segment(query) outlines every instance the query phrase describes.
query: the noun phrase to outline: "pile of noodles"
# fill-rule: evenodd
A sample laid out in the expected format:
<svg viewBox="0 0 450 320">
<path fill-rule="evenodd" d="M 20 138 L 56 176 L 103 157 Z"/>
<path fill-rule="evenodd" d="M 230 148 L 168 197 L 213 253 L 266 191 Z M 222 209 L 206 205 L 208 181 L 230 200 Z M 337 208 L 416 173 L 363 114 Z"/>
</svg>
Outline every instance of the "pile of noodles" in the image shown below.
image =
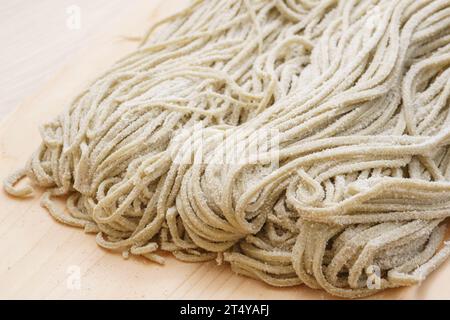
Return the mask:
<svg viewBox="0 0 450 320">
<path fill-rule="evenodd" d="M 450 255 L 450 244 L 444 243 L 446 218 L 450 215 L 450 0 L 199 0 L 185 10 L 157 24 L 147 34 L 141 46 L 88 86 L 57 118 L 41 127 L 42 143 L 24 168 L 5 180 L 4 189 L 13 196 L 26 197 L 33 193 L 32 186 L 15 186 L 24 176 L 45 190 L 41 203 L 56 220 L 97 234 L 96 241 L 101 246 L 127 255 L 139 255 L 159 263 L 165 262 L 158 252 L 167 250 L 180 260 L 228 262 L 234 271 L 276 286 L 308 285 L 342 297 L 364 297 L 385 288 L 418 284 Z M 59 196 L 67 197 L 65 210 L 53 201 Z"/>
</svg>

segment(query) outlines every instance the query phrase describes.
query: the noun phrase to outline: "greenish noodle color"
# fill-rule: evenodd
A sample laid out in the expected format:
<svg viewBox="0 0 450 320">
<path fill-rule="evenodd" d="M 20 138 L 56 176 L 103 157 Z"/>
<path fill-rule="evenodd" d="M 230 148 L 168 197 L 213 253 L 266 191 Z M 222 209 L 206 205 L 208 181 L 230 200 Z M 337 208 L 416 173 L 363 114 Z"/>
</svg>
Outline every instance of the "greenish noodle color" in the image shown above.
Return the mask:
<svg viewBox="0 0 450 320">
<path fill-rule="evenodd" d="M 89 86 L 54 120 L 41 128 L 43 142 L 24 168 L 4 181 L 5 191 L 17 197 L 31 196 L 32 186 L 19 187 L 14 185 L 24 177 L 46 190 L 41 203 L 56 220 L 97 234 L 96 241 L 101 247 L 122 252 L 124 256 L 140 255 L 158 263 L 164 262 L 158 251 L 168 251 L 182 261 L 204 261 L 212 259 L 230 264 L 233 270 L 275 286 L 291 286 L 303 283 L 338 296 L 354 298 L 370 295 L 386 288 L 412 285 L 420 282 L 450 255 L 450 245 L 443 242 L 446 230 L 445 220 L 450 214 L 450 0 L 327 0 L 210 0 L 195 2 L 187 9 L 161 22 L 149 31 L 139 49 L 121 60 Z M 66 211 L 57 206 L 52 198 L 67 195 Z M 221 161 L 232 150 L 245 161 Z M 276 132 L 257 140 L 254 132 Z M 374 272 L 379 281 L 372 285 Z"/>
</svg>

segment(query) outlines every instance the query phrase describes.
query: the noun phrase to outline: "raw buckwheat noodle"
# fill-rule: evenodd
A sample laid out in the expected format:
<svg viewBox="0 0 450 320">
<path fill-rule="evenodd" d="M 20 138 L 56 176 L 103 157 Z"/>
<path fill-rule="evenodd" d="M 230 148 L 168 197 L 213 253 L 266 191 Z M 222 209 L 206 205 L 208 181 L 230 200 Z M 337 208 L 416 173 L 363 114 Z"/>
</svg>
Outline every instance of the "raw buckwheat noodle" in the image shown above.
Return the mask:
<svg viewBox="0 0 450 320">
<path fill-rule="evenodd" d="M 59 117 L 41 127 L 42 143 L 25 167 L 4 180 L 4 189 L 13 196 L 27 197 L 33 194 L 33 187 L 15 185 L 25 177 L 45 191 L 40 202 L 56 220 L 97 234 L 96 241 L 102 247 L 164 263 L 158 252 L 169 251 L 179 260 L 228 262 L 235 272 L 261 280 L 273 286 L 293 286 L 303 283 L 341 297 L 356 298 L 370 295 L 384 289 L 420 283 L 450 255 L 450 244 L 444 241 L 450 209 L 450 0 L 211 0 L 193 2 L 189 8 L 151 27 L 137 50 L 121 60 L 78 95 Z M 66 199 L 66 211 L 54 201 L 57 196 Z"/>
</svg>

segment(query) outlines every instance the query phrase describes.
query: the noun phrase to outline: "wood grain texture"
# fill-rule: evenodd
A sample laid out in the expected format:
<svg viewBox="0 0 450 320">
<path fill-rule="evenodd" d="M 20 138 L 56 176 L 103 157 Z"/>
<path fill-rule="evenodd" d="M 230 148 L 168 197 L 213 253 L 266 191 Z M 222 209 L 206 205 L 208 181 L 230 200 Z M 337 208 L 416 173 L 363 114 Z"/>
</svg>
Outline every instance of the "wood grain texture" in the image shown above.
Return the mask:
<svg viewBox="0 0 450 320">
<path fill-rule="evenodd" d="M 33 199 L 19 200 L 11 198 L 2 191 L 0 195 L 0 298 L 81 299 L 119 298 L 172 299 L 178 298 L 205 299 L 327 299 L 331 297 L 326 293 L 301 286 L 290 288 L 273 288 L 257 281 L 233 274 L 227 266 L 218 266 L 213 262 L 197 264 L 183 263 L 167 256 L 166 266 L 160 266 L 139 258 L 133 257 L 126 261 L 120 255 L 104 251 L 96 245 L 94 236 L 85 234 L 80 230 L 62 225 L 54 221 L 39 204 L 39 193 Z M 135 43 L 123 40 L 120 36 L 142 34 L 151 21 L 155 21 L 173 12 L 186 4 L 186 0 L 137 0 L 111 29 L 105 25 L 99 27 L 91 43 L 87 44 L 62 67 L 37 93 L 30 97 L 16 110 L 7 117 L 0 126 L 0 177 L 4 177 L 23 163 L 39 143 L 38 125 L 58 114 L 66 103 L 93 78 L 121 56 L 135 48 Z M 402 299 L 413 299 L 450 298 L 450 263 L 447 263 L 432 274 L 421 286 L 392 290 L 376 295 L 375 299 L 391 298 Z M 67 285 L 73 265 L 81 271 L 81 285 L 79 289 Z M 31 69 L 34 65 L 28 61 Z"/>
<path fill-rule="evenodd" d="M 2 48 L 0 52 L 0 119 L 13 110 L 27 95 L 40 89 L 58 69 L 71 61 L 77 50 L 96 40 L 102 34 L 97 31 L 106 25 L 119 23 L 126 13 L 125 1 L 128 7 L 134 6 L 141 0 L 2 0 L 0 8 L 0 38 L 2 42 Z M 80 10 L 80 29 L 70 29 L 67 24 L 71 13 L 66 11 L 73 6 L 77 6 Z"/>
</svg>

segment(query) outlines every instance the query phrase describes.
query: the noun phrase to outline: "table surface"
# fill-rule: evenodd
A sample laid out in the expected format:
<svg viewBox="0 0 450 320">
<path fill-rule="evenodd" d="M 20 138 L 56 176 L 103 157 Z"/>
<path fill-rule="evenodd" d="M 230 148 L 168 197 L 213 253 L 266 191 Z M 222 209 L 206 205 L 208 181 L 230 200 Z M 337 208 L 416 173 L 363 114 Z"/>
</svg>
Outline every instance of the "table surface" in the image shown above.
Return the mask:
<svg viewBox="0 0 450 320">
<path fill-rule="evenodd" d="M 18 0 L 3 0 L 0 15 L 0 35 L 3 43 L 0 52 L 0 152 L 0 177 L 4 178 L 24 162 L 40 142 L 38 125 L 58 114 L 61 110 L 89 81 L 119 58 L 136 47 L 136 43 L 127 38 L 142 35 L 151 23 L 174 12 L 186 4 L 189 0 L 127 0 L 124 8 L 125 0 L 42 0 L 38 1 Z M 174 298 L 211 299 L 330 299 L 326 293 L 301 286 L 290 288 L 274 288 L 257 281 L 231 273 L 229 266 L 217 266 L 214 262 L 195 264 L 183 263 L 169 257 L 165 266 L 156 265 L 138 257 L 133 257 L 126 261 L 120 255 L 108 252 L 98 247 L 92 235 L 86 235 L 80 230 L 56 223 L 39 205 L 39 190 L 33 199 L 16 200 L 0 191 L 0 298 L 76 298 L 125 298 L 170 299 Z M 375 299 L 392 298 L 403 299 L 450 298 L 450 287 L 442 284 L 450 282 L 450 263 L 447 262 L 420 286 L 392 290 L 376 295 Z M 67 7 L 75 3 L 81 9 L 82 25 L 80 30 L 67 29 Z"/>
<path fill-rule="evenodd" d="M 22 102 L 26 97 L 40 89 L 50 78 L 54 74 L 72 59 L 78 50 L 82 48 L 99 36 L 98 30 L 108 21 L 118 21 L 123 15 L 122 7 L 125 1 L 129 7 L 137 4 L 139 0 L 40 0 L 36 1 L 24 0 L 2 0 L 0 11 L 0 38 L 2 42 L 0 53 L 0 119 L 2 119 Z M 73 6 L 78 6 L 80 14 L 80 28 L 71 28 L 70 21 Z"/>
</svg>

